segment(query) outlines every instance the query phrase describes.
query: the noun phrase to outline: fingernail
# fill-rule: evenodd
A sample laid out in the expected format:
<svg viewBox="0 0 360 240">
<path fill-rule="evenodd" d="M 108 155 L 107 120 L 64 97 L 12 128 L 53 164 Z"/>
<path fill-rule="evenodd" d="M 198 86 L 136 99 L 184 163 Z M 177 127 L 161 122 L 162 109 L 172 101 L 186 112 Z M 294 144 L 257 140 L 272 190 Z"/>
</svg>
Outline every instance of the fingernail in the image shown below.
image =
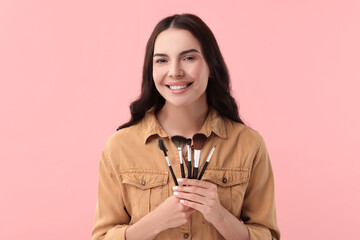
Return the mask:
<svg viewBox="0 0 360 240">
<path fill-rule="evenodd" d="M 177 180 L 178 182 L 182 182 L 183 180 L 183 178 L 178 178 Z"/>
<path fill-rule="evenodd" d="M 173 189 L 174 190 L 178 190 L 180 188 L 177 186 L 173 186 L 172 190 Z"/>
<path fill-rule="evenodd" d="M 182 199 L 181 198 L 180 203 L 184 203 L 184 200 Z"/>
<path fill-rule="evenodd" d="M 176 195 L 179 195 L 179 192 L 175 192 L 172 194 Z"/>
</svg>

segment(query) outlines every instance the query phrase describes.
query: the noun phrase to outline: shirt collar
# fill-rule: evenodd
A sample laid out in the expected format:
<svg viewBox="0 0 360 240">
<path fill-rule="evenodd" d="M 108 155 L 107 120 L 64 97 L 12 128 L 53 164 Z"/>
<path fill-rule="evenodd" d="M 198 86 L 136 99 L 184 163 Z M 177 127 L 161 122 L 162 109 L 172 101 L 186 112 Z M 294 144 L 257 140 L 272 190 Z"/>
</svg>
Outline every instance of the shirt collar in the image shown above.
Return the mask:
<svg viewBox="0 0 360 240">
<path fill-rule="evenodd" d="M 213 107 L 209 107 L 209 111 L 204 123 L 202 127 L 198 133 L 205 134 L 208 138 L 212 132 L 218 136 L 222 138 L 227 138 L 227 134 L 224 119 Z M 149 138 L 154 135 L 157 135 L 161 137 L 167 137 L 169 136 L 163 129 L 156 118 L 154 108 L 151 108 L 145 115 L 143 121 L 143 125 L 144 141 L 145 144 Z"/>
</svg>

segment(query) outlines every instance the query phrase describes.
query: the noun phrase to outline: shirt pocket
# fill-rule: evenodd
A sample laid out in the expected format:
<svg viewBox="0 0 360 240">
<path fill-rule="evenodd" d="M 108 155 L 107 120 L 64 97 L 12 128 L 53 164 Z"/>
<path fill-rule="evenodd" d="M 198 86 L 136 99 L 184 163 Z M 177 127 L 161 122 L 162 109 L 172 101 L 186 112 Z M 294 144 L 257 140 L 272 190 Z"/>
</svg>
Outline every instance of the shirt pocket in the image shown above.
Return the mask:
<svg viewBox="0 0 360 240">
<path fill-rule="evenodd" d="M 122 178 L 122 182 L 125 186 L 124 191 L 124 196 L 128 201 L 130 208 L 131 209 L 127 209 L 129 214 L 131 215 L 131 220 L 130 224 L 135 222 L 157 207 L 159 205 L 169 196 L 168 187 L 168 172 L 165 172 L 157 170 L 142 170 L 132 169 L 130 170 L 124 170 L 121 172 Z"/>
<path fill-rule="evenodd" d="M 239 218 L 241 213 L 241 209 L 247 185 L 249 177 L 248 169 L 244 168 L 226 169 L 220 168 L 214 168 L 210 169 L 206 169 L 202 179 L 203 180 L 209 181 L 217 185 L 218 191 L 219 200 L 223 207 L 224 207 L 235 216 Z"/>
</svg>

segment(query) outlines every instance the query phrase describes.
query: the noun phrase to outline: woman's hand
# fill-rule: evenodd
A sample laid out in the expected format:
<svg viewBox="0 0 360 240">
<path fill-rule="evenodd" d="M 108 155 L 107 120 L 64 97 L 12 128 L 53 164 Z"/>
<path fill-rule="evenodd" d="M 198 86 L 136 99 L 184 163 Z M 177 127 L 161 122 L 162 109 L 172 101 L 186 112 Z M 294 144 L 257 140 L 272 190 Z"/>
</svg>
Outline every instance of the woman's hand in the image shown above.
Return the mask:
<svg viewBox="0 0 360 240">
<path fill-rule="evenodd" d="M 181 204 L 179 199 L 174 196 L 170 196 L 156 208 L 148 214 L 146 215 L 134 224 L 129 226 L 126 231 L 126 239 L 134 239 L 149 240 L 154 238 L 161 232 L 169 228 L 177 227 L 182 225 L 189 221 L 191 215 L 195 210 Z"/>
<path fill-rule="evenodd" d="M 209 182 L 193 179 L 188 179 L 185 178 L 177 180 L 182 186 L 173 186 L 174 196 L 180 199 L 180 203 L 186 206 L 199 211 L 203 214 L 204 218 L 209 222 L 214 224 L 220 221 L 224 218 L 225 208 L 221 204 L 218 196 L 217 185 Z"/>
<path fill-rule="evenodd" d="M 153 211 L 153 216 L 156 216 L 156 222 L 160 224 L 157 224 L 162 227 L 161 231 L 165 230 L 165 229 L 177 227 L 184 224 L 189 221 L 190 218 L 192 214 L 195 210 L 188 207 L 180 203 L 180 200 L 174 196 L 170 196 Z"/>
</svg>

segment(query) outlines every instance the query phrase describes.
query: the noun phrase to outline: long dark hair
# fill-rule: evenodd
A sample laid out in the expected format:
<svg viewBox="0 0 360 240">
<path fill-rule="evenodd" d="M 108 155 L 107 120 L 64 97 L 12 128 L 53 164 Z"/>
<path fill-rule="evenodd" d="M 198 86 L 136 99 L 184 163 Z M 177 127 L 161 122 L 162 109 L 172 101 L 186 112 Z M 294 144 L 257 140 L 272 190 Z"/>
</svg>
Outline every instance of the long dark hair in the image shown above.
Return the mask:
<svg viewBox="0 0 360 240">
<path fill-rule="evenodd" d="M 230 95 L 230 82 L 228 70 L 223 58 L 216 40 L 209 27 L 198 17 L 192 14 L 178 14 L 164 18 L 158 23 L 154 29 L 147 43 L 144 61 L 143 70 L 141 93 L 137 100 L 133 101 L 130 106 L 131 117 L 130 121 L 120 126 L 117 130 L 134 125 L 142 119 L 150 108 L 155 107 L 155 113 L 165 105 L 165 100 L 156 89 L 153 79 L 153 58 L 154 44 L 157 37 L 161 32 L 169 28 L 184 29 L 192 33 L 195 38 L 200 42 L 207 63 L 210 71 L 211 78 L 209 78 L 206 93 L 208 105 L 217 110 L 219 114 L 234 121 L 244 124 L 244 122 L 240 119 L 237 105 L 234 98 Z"/>
</svg>

